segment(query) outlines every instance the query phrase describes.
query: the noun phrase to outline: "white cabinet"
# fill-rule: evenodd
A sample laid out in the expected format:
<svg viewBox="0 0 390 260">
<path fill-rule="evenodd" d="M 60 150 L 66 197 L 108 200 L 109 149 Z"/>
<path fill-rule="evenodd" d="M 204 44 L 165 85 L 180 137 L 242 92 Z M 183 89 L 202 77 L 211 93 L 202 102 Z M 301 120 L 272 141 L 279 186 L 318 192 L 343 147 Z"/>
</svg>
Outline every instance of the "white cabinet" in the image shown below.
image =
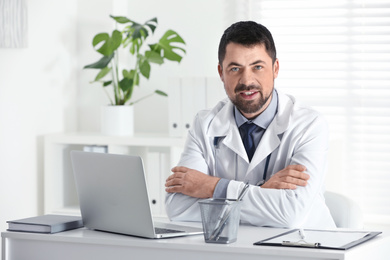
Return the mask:
<svg viewBox="0 0 390 260">
<path fill-rule="evenodd" d="M 143 158 L 150 196 L 152 211 L 155 216 L 165 216 L 164 198 L 165 196 L 164 186 L 165 180 L 170 174 L 170 170 L 178 162 L 185 140 L 182 138 L 174 138 L 167 135 L 160 135 L 136 134 L 133 136 L 107 136 L 97 133 L 68 133 L 64 134 L 53 134 L 45 136 L 44 159 L 44 213 L 75 214 L 79 214 L 79 205 L 70 158 L 70 150 L 83 150 L 85 146 L 97 145 L 100 146 L 107 146 L 108 153 L 139 155 Z"/>
</svg>

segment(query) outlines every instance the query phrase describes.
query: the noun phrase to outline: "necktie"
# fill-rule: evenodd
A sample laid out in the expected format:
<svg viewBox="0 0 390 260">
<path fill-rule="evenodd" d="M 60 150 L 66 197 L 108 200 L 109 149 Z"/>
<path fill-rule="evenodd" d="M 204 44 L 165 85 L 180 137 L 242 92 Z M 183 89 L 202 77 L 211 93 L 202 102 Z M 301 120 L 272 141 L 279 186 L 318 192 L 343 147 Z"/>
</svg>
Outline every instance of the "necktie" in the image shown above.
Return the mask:
<svg viewBox="0 0 390 260">
<path fill-rule="evenodd" d="M 256 146 L 255 146 L 252 134 L 255 129 L 257 129 L 258 126 L 255 124 L 247 122 L 240 126 L 240 129 L 242 129 L 243 137 L 242 135 L 243 141 L 243 143 L 247 153 L 249 160 L 250 162 L 252 158 L 256 149 Z"/>
</svg>

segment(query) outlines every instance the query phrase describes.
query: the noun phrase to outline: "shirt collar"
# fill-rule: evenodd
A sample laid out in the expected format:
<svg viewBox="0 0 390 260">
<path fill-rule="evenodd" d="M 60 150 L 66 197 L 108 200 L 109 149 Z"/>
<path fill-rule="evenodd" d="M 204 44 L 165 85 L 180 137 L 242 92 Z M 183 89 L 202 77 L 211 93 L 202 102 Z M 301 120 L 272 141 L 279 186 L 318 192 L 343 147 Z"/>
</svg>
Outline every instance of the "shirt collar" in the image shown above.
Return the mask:
<svg viewBox="0 0 390 260">
<path fill-rule="evenodd" d="M 275 116 L 277 112 L 278 104 L 278 95 L 276 90 L 274 88 L 270 104 L 269 105 L 262 113 L 252 120 L 249 120 L 243 116 L 239 110 L 235 107 L 234 106 L 234 110 L 235 120 L 238 127 L 247 122 L 252 122 L 258 126 L 264 129 L 266 129 L 272 121 Z"/>
</svg>

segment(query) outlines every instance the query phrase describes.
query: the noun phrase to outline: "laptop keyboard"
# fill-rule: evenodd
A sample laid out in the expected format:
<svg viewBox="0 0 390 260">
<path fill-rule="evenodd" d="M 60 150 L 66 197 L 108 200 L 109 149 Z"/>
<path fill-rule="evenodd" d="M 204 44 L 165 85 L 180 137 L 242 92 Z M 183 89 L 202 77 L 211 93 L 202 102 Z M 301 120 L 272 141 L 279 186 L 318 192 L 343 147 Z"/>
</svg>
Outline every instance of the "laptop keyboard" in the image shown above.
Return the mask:
<svg viewBox="0 0 390 260">
<path fill-rule="evenodd" d="M 171 229 L 163 228 L 159 228 L 155 227 L 155 233 L 158 234 L 176 233 L 181 233 L 185 231 Z"/>
</svg>

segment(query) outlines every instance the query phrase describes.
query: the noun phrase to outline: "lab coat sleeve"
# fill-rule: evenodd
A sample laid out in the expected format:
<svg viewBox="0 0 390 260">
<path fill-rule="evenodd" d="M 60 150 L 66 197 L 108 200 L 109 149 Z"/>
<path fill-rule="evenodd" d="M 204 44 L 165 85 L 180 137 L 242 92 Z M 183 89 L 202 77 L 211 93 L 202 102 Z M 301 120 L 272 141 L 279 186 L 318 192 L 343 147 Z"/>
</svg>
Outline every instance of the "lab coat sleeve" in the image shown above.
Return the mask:
<svg viewBox="0 0 390 260">
<path fill-rule="evenodd" d="M 279 151 L 287 152 L 290 156 L 286 156 L 285 162 L 279 162 L 281 168 L 276 170 L 279 171 L 289 165 L 299 164 L 307 167 L 306 173 L 311 176 L 306 187 L 298 186 L 295 190 L 271 189 L 262 188 L 257 186 L 251 186 L 247 194 L 243 199 L 241 211 L 241 222 L 259 226 L 286 227 L 299 227 L 303 226 L 307 227 L 319 225 L 313 223 L 318 219 L 328 219 L 320 214 L 324 215 L 329 214 L 324 203 L 323 195 L 323 190 L 325 174 L 327 167 L 328 133 L 327 123 L 320 115 L 310 122 L 294 128 L 294 133 L 285 133 L 284 140 L 280 143 Z M 243 186 L 243 183 L 239 181 L 231 181 L 228 187 L 227 197 L 237 197 L 239 192 Z M 330 216 L 328 221 L 320 225 L 327 227 L 334 227 L 333 221 Z"/>
<path fill-rule="evenodd" d="M 169 219 L 175 221 L 201 221 L 200 210 L 198 203 L 199 199 L 195 198 L 179 193 L 167 193 L 165 202 L 166 210 Z M 205 143 L 199 141 L 200 139 L 195 137 L 194 129 L 200 127 L 199 121 L 199 115 L 197 115 L 194 120 L 193 127 L 189 130 L 184 150 L 182 154 L 180 159 L 179 166 L 184 166 L 189 168 L 194 169 L 206 174 L 209 174 L 208 166 L 206 162 L 203 154 L 204 148 Z"/>
</svg>

